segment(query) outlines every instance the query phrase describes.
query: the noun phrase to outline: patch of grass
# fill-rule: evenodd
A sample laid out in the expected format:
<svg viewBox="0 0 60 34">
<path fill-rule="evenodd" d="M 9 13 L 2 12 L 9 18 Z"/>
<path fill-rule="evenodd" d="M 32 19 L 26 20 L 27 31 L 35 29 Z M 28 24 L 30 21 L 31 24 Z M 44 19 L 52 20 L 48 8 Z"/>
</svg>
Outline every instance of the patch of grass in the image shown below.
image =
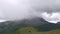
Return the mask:
<svg viewBox="0 0 60 34">
<path fill-rule="evenodd" d="M 33 27 L 26 27 L 19 29 L 16 31 L 9 34 L 60 34 L 60 29 L 53 30 L 44 32 L 38 32 L 36 28 L 35 30 Z"/>
</svg>

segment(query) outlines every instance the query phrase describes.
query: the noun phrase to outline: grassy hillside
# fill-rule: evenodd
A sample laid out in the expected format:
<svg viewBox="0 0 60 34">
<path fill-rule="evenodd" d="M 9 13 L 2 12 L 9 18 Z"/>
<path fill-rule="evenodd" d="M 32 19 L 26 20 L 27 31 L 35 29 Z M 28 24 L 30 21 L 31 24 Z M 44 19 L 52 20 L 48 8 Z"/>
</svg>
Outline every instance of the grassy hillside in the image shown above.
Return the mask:
<svg viewBox="0 0 60 34">
<path fill-rule="evenodd" d="M 33 25 L 25 24 L 25 23 L 21 23 L 21 24 L 17 25 L 17 27 L 15 26 L 15 28 L 10 27 L 10 28 L 4 31 L 3 34 L 60 34 L 60 24 L 58 25 L 58 24 L 48 23 L 43 25 L 38 25 L 38 26 L 32 26 Z M 17 28 L 15 29 L 15 28 Z"/>
<path fill-rule="evenodd" d="M 35 29 L 31 27 L 26 27 L 19 29 L 9 34 L 60 34 L 60 29 L 53 30 L 44 32 L 38 32 L 37 29 Z"/>
</svg>

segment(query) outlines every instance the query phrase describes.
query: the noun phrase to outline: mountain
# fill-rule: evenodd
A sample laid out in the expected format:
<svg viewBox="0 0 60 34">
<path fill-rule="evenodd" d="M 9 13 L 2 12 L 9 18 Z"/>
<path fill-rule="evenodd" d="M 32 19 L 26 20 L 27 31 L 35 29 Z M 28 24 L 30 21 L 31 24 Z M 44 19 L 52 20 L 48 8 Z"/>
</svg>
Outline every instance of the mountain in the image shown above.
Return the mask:
<svg viewBox="0 0 60 34">
<path fill-rule="evenodd" d="M 40 32 L 41 31 L 48 31 L 56 29 L 60 29 L 60 24 L 57 24 L 51 23 L 43 19 L 43 18 L 36 17 L 31 19 L 26 19 L 15 21 L 8 21 L 0 23 L 0 34 L 8 34 L 9 32 L 13 32 L 19 29 L 26 27 L 33 27 L 34 29 L 38 29 L 36 30 Z"/>
<path fill-rule="evenodd" d="M 25 20 L 24 22 L 27 24 L 32 25 L 39 26 L 37 25 L 42 25 L 48 23 L 47 21 L 42 18 L 36 17 L 34 18 Z"/>
<path fill-rule="evenodd" d="M 42 25 L 35 26 L 33 27 L 39 30 L 37 31 L 48 31 L 58 29 L 60 29 L 60 24 L 48 23 L 50 22 L 46 23 Z"/>
<path fill-rule="evenodd" d="M 60 22 L 57 22 L 57 24 L 60 24 Z"/>
</svg>

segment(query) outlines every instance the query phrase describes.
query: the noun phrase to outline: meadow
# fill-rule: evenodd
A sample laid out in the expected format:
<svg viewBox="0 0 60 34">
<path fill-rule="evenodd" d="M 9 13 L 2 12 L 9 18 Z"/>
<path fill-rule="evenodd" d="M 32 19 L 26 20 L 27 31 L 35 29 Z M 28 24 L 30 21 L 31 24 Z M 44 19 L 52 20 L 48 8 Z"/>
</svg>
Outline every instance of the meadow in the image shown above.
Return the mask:
<svg viewBox="0 0 60 34">
<path fill-rule="evenodd" d="M 35 29 L 32 27 L 26 27 L 19 29 L 11 33 L 8 34 L 60 34 L 60 29 L 50 30 L 52 31 L 41 32 L 42 31 L 38 32 L 37 29 Z"/>
</svg>

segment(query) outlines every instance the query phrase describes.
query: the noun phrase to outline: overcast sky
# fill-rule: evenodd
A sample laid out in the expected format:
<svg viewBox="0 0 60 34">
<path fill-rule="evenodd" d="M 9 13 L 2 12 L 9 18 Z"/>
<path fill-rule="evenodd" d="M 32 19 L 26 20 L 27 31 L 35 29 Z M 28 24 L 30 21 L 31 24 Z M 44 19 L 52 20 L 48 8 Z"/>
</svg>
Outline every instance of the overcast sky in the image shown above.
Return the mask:
<svg viewBox="0 0 60 34">
<path fill-rule="evenodd" d="M 56 23 L 58 21 L 60 21 L 60 0 L 0 0 L 0 19 L 4 19 L 8 20 L 6 19 L 13 20 L 18 19 L 22 19 L 35 16 L 42 17 L 48 21 Z"/>
</svg>

